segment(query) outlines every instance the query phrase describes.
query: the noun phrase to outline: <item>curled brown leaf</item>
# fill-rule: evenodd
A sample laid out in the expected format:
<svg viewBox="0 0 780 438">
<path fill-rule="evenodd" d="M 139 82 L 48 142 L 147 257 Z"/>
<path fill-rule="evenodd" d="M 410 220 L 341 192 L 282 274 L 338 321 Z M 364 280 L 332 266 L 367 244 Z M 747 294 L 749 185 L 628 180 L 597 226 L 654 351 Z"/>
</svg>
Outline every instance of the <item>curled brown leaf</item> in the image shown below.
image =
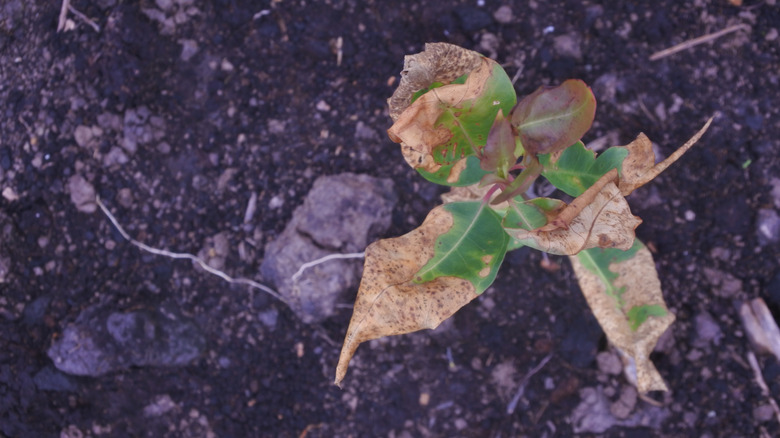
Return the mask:
<svg viewBox="0 0 780 438">
<path fill-rule="evenodd" d="M 552 254 L 573 255 L 583 250 L 596 247 L 628 250 L 632 246 L 635 236 L 634 231 L 642 220 L 632 215 L 628 204 L 614 182 L 608 181 L 595 194 L 588 190 L 570 204 L 574 207 L 567 206 L 549 225 L 532 231 L 521 229 L 507 229 L 508 233 L 517 241 L 524 244 Z"/>
</svg>

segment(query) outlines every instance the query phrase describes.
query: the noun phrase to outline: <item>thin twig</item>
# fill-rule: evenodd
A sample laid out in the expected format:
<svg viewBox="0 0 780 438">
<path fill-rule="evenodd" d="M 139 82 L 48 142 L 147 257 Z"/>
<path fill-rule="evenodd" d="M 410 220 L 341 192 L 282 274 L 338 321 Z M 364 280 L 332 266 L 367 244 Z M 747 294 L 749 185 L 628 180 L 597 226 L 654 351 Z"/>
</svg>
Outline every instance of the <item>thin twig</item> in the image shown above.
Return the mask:
<svg viewBox="0 0 780 438">
<path fill-rule="evenodd" d="M 531 377 L 541 370 L 552 357 L 553 356 L 552 352 L 542 359 L 542 361 L 525 375 L 515 395 L 510 402 L 507 407 L 506 413 L 509 415 L 513 414 L 520 399 L 523 396 L 525 388 L 527 385 Z"/>
<path fill-rule="evenodd" d="M 654 61 L 701 44 L 711 41 L 725 35 L 742 29 L 749 30 L 750 26 L 746 24 L 736 24 L 720 31 L 709 34 L 689 40 L 683 42 L 674 46 L 655 53 L 650 56 L 649 60 Z"/>
<path fill-rule="evenodd" d="M 224 272 L 210 266 L 202 259 L 192 254 L 186 253 L 178 253 L 152 247 L 134 239 L 126 232 L 106 206 L 102 202 L 99 196 L 96 196 L 96 203 L 123 237 L 133 245 L 147 252 L 175 259 L 188 259 L 194 261 L 206 271 L 221 278 L 227 282 L 233 284 L 243 284 L 260 290 L 272 296 L 282 302 L 286 303 L 286 300 L 277 292 L 269 287 L 249 279 L 243 278 L 233 278 Z"/>
<path fill-rule="evenodd" d="M 761 389 L 764 396 L 768 398 L 769 402 L 773 409 L 777 420 L 780 424 L 780 408 L 772 396 L 764 379 L 756 357 L 752 351 L 748 351 L 747 356 L 748 361 L 753 371 L 757 383 Z"/>
<path fill-rule="evenodd" d="M 67 9 L 76 16 L 87 24 L 91 26 L 96 32 L 100 33 L 100 26 L 91 19 L 84 14 L 77 10 L 70 4 Z"/>
<path fill-rule="evenodd" d="M 62 3 L 60 12 L 58 20 L 57 32 L 61 32 L 65 29 L 67 20 L 67 15 L 70 4 L 70 0 L 63 0 Z"/>
<path fill-rule="evenodd" d="M 299 268 L 293 275 L 290 279 L 296 284 L 300 277 L 306 269 L 310 268 L 333 259 L 342 259 L 365 258 L 365 252 L 361 252 L 359 253 L 331 254 L 312 261 L 302 264 Z"/>
</svg>

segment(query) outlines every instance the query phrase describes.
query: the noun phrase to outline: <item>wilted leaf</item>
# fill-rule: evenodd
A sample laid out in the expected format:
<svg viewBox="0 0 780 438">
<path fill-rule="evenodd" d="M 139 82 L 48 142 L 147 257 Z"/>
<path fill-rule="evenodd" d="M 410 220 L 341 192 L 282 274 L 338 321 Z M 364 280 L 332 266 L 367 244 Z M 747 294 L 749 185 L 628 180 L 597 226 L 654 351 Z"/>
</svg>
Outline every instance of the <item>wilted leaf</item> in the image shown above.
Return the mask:
<svg viewBox="0 0 780 438">
<path fill-rule="evenodd" d="M 479 166 L 479 160 L 476 155 L 484 146 L 498 110 L 508 113 L 517 100 L 511 82 L 504 71 L 495 61 L 482 57 L 473 70 L 469 71 L 465 83 L 459 84 L 453 83 L 432 89 L 418 98 L 402 112 L 388 132 L 391 140 L 401 143 L 403 155 L 408 164 L 419 171 L 427 179 L 438 184 L 463 186 L 476 183 L 485 173 Z"/>
<path fill-rule="evenodd" d="M 632 215 L 627 202 L 613 182 L 608 182 L 595 193 L 586 193 L 577 198 L 569 205 L 559 211 L 558 215 L 541 228 L 530 230 L 519 228 L 506 230 L 513 239 L 512 247 L 521 244 L 553 254 L 566 255 L 573 255 L 585 249 L 597 247 L 627 249 L 631 247 L 635 237 L 634 230 L 641 223 L 640 219 Z M 563 224 L 557 225 L 556 220 L 563 215 L 567 217 Z M 578 211 L 575 217 L 569 219 L 569 211 Z"/>
<path fill-rule="evenodd" d="M 526 151 L 533 154 L 541 154 L 552 153 L 568 147 L 578 141 L 590 127 L 594 119 L 596 107 L 596 101 L 589 87 L 582 80 L 568 80 L 555 87 L 541 87 L 531 94 L 522 99 L 512 111 L 511 117 L 512 123 L 519 132 L 521 141 Z"/>
<path fill-rule="evenodd" d="M 488 236 L 481 235 L 482 231 L 477 229 L 489 222 L 478 213 L 473 225 L 464 227 L 464 221 L 469 222 L 469 213 L 477 203 L 456 203 L 434 208 L 419 228 L 401 237 L 374 242 L 367 248 L 363 276 L 337 367 L 335 383 L 339 384 L 345 376 L 349 362 L 360 343 L 385 336 L 407 333 L 428 328 L 434 328 L 483 291 L 493 279 L 505 252 L 507 240 L 480 243 L 479 239 L 495 240 L 494 231 Z M 476 257 L 475 266 L 464 267 L 469 279 L 443 275 L 460 268 L 447 253 L 472 259 Z M 452 242 L 456 229 L 470 236 L 462 242 L 469 249 L 455 250 Z M 420 284 L 417 280 L 432 277 L 432 280 Z"/>
<path fill-rule="evenodd" d="M 623 147 L 628 151 L 628 155 L 623 162 L 619 186 L 622 193 L 626 196 L 638 188 L 652 180 L 677 160 L 699 140 L 707 130 L 714 118 L 710 118 L 700 130 L 690 139 L 662 162 L 655 164 L 655 158 L 651 141 L 642 133 L 633 141 L 629 144 Z"/>
<path fill-rule="evenodd" d="M 654 390 L 667 390 L 665 383 L 649 358 L 659 338 L 673 322 L 675 318 L 668 310 L 663 299 L 660 282 L 650 252 L 637 240 L 628 251 L 593 248 L 570 257 L 578 282 L 589 305 L 611 343 L 635 360 L 637 373 L 637 388 L 643 393 Z"/>
<path fill-rule="evenodd" d="M 446 43 L 426 43 L 424 51 L 413 55 L 404 56 L 404 64 L 399 85 L 388 102 L 390 116 L 394 122 L 410 104 L 414 93 L 427 88 L 436 82 L 449 83 L 477 68 L 481 61 L 482 55 L 476 52 L 454 45 Z"/>
</svg>

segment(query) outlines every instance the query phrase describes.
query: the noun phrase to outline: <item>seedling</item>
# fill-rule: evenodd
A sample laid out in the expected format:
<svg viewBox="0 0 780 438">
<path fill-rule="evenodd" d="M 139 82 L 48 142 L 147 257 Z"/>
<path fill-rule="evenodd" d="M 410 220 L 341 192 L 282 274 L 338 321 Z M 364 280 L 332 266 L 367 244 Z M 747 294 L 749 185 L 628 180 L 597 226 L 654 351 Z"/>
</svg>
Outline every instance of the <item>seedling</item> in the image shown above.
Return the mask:
<svg viewBox="0 0 780 438">
<path fill-rule="evenodd" d="M 665 304 L 652 257 L 633 232 L 642 220 L 632 215 L 625 197 L 667 168 L 701 137 L 711 121 L 668 159 L 656 165 L 650 140 L 642 134 L 626 146 L 613 146 L 597 156 L 579 141 L 593 123 L 597 101 L 584 82 L 570 79 L 555 87 L 543 87 L 518 102 L 510 79 L 495 61 L 451 44 L 427 44 L 424 52 L 406 57 L 400 85 L 388 102 L 394 125 L 387 131 L 394 142 L 400 143 L 405 161 L 430 182 L 452 187 L 443 204 L 433 209 L 420 227 L 403 236 L 374 242 L 366 250 L 364 272 L 336 372 L 335 384 L 340 384 L 360 342 L 435 327 L 491 286 L 507 251 L 527 246 L 552 254 L 568 255 L 587 301 L 611 343 L 635 362 L 639 391 L 666 390 L 666 384 L 648 358 L 659 337 L 675 320 Z M 528 196 L 529 187 L 541 176 L 574 199 L 568 203 L 556 198 Z"/>
</svg>

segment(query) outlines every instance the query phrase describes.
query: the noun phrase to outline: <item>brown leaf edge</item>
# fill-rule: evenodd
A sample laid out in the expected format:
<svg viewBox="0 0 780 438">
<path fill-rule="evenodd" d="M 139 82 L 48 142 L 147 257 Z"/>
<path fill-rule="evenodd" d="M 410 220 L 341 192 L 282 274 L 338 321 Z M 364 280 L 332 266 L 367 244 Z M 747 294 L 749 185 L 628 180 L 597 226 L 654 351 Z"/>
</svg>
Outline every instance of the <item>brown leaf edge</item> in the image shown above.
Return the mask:
<svg viewBox="0 0 780 438">
<path fill-rule="evenodd" d="M 659 338 L 675 320 L 675 316 L 669 311 L 664 301 L 661 286 L 652 256 L 643 244 L 630 259 L 610 264 L 610 270 L 618 274 L 618 279 L 613 283 L 616 288 L 626 288 L 621 296 L 624 302 L 622 309 L 616 306 L 615 300 L 606 293 L 606 286 L 598 276 L 583 266 L 577 256 L 570 256 L 570 260 L 585 298 L 610 342 L 636 361 L 637 387 L 641 393 L 657 390 L 667 391 L 668 389 L 663 379 L 649 358 Z M 666 315 L 652 317 L 643 322 L 636 330 L 632 330 L 625 312 L 633 306 L 658 305 L 667 311 Z"/>
<path fill-rule="evenodd" d="M 461 76 L 472 71 L 479 66 L 482 55 L 476 52 L 449 43 L 426 43 L 423 52 L 404 56 L 404 65 L 401 75 L 401 79 L 397 88 L 388 100 L 389 114 L 394 123 L 410 104 L 413 93 L 425 88 L 436 82 L 448 83 Z"/>
<path fill-rule="evenodd" d="M 359 288 L 352 315 L 336 369 L 335 384 L 340 387 L 351 360 L 359 344 L 376 338 L 435 328 L 459 309 L 478 296 L 473 285 L 469 281 L 453 277 L 439 277 L 432 281 L 419 284 L 413 282 L 416 273 L 434 256 L 436 239 L 452 227 L 453 221 L 451 214 L 440 205 L 430 212 L 420 227 L 400 237 L 380 240 L 369 245 L 366 250 L 363 277 Z"/>
</svg>

